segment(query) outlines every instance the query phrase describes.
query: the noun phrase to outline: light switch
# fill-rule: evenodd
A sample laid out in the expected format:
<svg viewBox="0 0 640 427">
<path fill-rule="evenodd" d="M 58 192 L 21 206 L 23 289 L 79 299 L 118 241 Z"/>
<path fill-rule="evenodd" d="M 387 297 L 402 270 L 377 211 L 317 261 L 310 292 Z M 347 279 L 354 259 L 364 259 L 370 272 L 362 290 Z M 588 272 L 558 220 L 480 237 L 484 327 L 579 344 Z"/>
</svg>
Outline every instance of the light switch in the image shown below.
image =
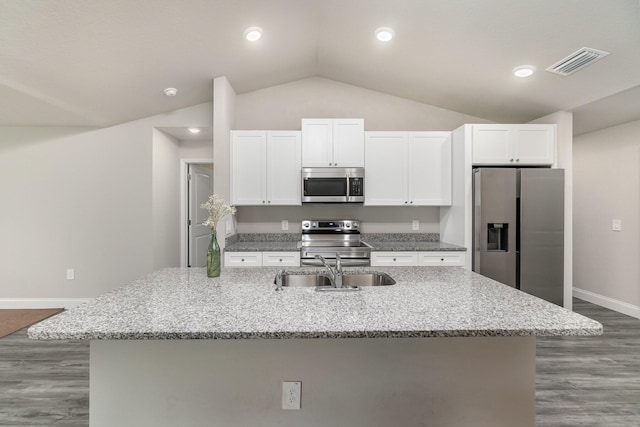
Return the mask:
<svg viewBox="0 0 640 427">
<path fill-rule="evenodd" d="M 418 231 L 419 229 L 419 220 L 413 220 L 412 223 L 412 230 L 414 231 Z"/>
<path fill-rule="evenodd" d="M 621 231 L 621 220 L 619 219 L 613 219 L 612 222 L 612 230 L 615 231 Z"/>
<path fill-rule="evenodd" d="M 282 230 L 287 230 L 289 229 L 289 225 L 288 220 L 282 220 L 282 222 L 281 226 Z"/>
</svg>

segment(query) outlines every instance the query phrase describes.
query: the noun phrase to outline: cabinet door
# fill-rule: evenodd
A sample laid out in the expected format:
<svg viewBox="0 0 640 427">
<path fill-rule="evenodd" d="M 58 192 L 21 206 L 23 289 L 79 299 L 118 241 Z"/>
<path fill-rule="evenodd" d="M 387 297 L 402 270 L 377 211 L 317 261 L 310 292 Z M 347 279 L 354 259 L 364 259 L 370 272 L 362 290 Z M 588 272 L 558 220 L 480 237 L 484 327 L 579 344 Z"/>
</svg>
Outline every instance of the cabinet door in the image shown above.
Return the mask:
<svg viewBox="0 0 640 427">
<path fill-rule="evenodd" d="M 407 132 L 367 132 L 365 138 L 365 191 L 364 206 L 403 206 L 408 204 L 407 191 Z"/>
<path fill-rule="evenodd" d="M 262 266 L 300 266 L 300 252 L 263 252 L 262 257 Z"/>
<path fill-rule="evenodd" d="M 333 119 L 333 166 L 342 167 L 363 167 L 365 154 L 364 149 L 364 119 Z"/>
<path fill-rule="evenodd" d="M 371 266 L 418 266 L 418 256 L 417 252 L 371 252 Z"/>
<path fill-rule="evenodd" d="M 332 119 L 302 119 L 302 167 L 328 167 L 333 166 L 333 124 Z"/>
<path fill-rule="evenodd" d="M 266 204 L 266 132 L 262 131 L 232 131 L 231 136 L 231 200 L 233 205 L 261 205 Z"/>
<path fill-rule="evenodd" d="M 408 197 L 410 205 L 425 206 L 442 206 L 451 205 L 451 183 L 452 177 L 451 164 L 451 132 L 408 132 Z"/>
<path fill-rule="evenodd" d="M 490 165 L 511 164 L 515 161 L 512 145 L 513 136 L 512 138 L 513 127 L 510 125 L 482 125 L 473 125 L 472 134 L 472 163 L 475 165 Z"/>
<path fill-rule="evenodd" d="M 515 146 L 514 151 L 515 163 L 521 165 L 553 165 L 555 155 L 556 125 L 536 124 L 532 125 L 516 125 L 514 132 L 514 140 Z"/>
<path fill-rule="evenodd" d="M 262 267 L 262 252 L 225 252 L 224 257 L 224 263 L 225 267 Z"/>
<path fill-rule="evenodd" d="M 421 266 L 464 266 L 465 260 L 465 253 L 456 251 L 446 252 L 430 252 L 419 252 L 418 265 Z"/>
<path fill-rule="evenodd" d="M 299 131 L 269 131 L 267 134 L 267 172 L 266 176 L 267 188 L 267 205 L 301 205 L 301 135 Z"/>
</svg>

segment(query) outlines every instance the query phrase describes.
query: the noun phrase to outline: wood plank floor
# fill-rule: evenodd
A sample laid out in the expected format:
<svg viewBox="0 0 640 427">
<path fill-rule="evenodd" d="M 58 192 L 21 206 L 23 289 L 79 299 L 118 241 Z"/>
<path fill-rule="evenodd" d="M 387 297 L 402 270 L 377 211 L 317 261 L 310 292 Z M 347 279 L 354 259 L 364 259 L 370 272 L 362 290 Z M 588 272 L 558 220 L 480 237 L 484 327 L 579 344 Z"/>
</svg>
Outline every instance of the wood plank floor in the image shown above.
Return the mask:
<svg viewBox="0 0 640 427">
<path fill-rule="evenodd" d="M 537 348 L 537 384 L 536 421 L 538 426 L 591 426 L 596 427 L 640 426 L 640 321 L 586 302 L 574 299 L 575 311 L 604 323 L 605 333 L 602 337 L 539 338 Z M 65 341 L 30 341 L 24 329 L 0 340 L 0 426 L 44 425 L 49 426 L 88 426 L 89 347 L 87 342 Z"/>
</svg>

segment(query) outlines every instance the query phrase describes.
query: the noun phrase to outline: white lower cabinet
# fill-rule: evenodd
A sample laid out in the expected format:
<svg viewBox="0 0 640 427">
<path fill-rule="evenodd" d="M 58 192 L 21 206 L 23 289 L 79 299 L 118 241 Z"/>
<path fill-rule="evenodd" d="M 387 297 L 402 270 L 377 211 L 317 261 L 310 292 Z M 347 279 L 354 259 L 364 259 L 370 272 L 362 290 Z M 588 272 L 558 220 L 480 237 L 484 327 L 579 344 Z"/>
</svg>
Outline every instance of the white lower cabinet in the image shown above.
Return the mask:
<svg viewBox="0 0 640 427">
<path fill-rule="evenodd" d="M 225 252 L 224 257 L 224 263 L 225 267 L 267 267 L 271 266 L 294 267 L 300 266 L 300 252 Z"/>
<path fill-rule="evenodd" d="M 465 260 L 465 252 L 418 252 L 418 266 L 464 266 Z"/>
<path fill-rule="evenodd" d="M 465 262 L 465 252 L 454 252 L 450 251 L 442 252 L 427 251 L 413 252 L 395 252 L 371 252 L 371 266 L 464 266 Z"/>
<path fill-rule="evenodd" d="M 225 252 L 224 257 L 224 267 L 258 267 L 262 266 L 262 252 Z"/>
<path fill-rule="evenodd" d="M 295 266 L 300 266 L 300 252 L 262 252 L 262 266 L 284 266 L 288 267 Z"/>
<path fill-rule="evenodd" d="M 396 252 L 392 251 L 390 252 L 371 252 L 371 266 L 418 266 L 418 252 Z"/>
</svg>

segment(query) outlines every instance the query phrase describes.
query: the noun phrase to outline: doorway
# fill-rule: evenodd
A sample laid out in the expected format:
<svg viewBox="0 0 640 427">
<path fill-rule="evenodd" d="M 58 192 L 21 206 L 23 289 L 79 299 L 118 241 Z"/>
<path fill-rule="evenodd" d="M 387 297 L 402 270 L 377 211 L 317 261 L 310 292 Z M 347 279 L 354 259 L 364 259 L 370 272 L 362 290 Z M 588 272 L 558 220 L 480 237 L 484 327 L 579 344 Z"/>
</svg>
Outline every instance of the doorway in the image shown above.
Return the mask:
<svg viewBox="0 0 640 427">
<path fill-rule="evenodd" d="M 199 206 L 206 202 L 213 191 L 213 164 L 209 162 L 183 160 L 181 170 L 183 194 L 181 232 L 183 238 L 181 248 L 181 267 L 205 267 L 207 262 L 207 251 L 211 233 L 210 227 L 202 224 L 206 220 L 208 213 Z"/>
</svg>

